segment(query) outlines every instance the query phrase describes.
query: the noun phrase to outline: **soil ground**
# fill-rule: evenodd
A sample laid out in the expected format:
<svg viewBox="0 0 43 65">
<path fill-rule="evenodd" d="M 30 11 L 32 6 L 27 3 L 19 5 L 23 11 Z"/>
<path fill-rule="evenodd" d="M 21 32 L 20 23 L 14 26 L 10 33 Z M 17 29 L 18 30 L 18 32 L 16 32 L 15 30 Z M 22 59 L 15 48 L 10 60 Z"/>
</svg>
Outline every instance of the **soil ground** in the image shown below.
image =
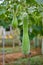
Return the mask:
<svg viewBox="0 0 43 65">
<path fill-rule="evenodd" d="M 20 52 L 16 53 L 8 54 L 5 54 L 5 62 L 8 63 L 18 59 L 21 58 L 26 57 Z M 35 48 L 37 49 L 31 50 L 31 56 L 34 56 L 42 54 L 41 53 L 41 49 L 39 48 Z M 3 57 L 4 56 L 0 54 L 0 65 L 2 65 Z"/>
</svg>

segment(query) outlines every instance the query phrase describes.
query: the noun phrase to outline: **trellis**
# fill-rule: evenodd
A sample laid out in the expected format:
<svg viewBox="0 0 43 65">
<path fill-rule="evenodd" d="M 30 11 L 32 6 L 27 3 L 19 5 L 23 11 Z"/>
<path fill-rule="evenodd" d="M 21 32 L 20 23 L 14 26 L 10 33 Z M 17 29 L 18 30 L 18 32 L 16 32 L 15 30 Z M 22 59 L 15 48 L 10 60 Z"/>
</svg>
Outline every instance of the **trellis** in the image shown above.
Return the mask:
<svg viewBox="0 0 43 65">
<path fill-rule="evenodd" d="M 5 65 L 5 49 L 4 51 L 5 45 L 5 39 L 6 41 L 5 34 L 5 29 L 3 29 L 3 34 L 2 38 L 3 48 L 3 65 Z M 14 39 L 12 38 L 8 38 L 11 39 L 13 43 L 13 48 L 14 46 Z"/>
<path fill-rule="evenodd" d="M 12 40 L 13 48 L 14 50 L 14 45 L 15 47 L 14 42 L 15 41 L 13 36 L 12 34 L 12 38 L 8 37 L 10 38 L 6 38 L 6 36 L 5 29 L 3 27 L 2 34 L 2 38 L 1 36 L 0 40 L 2 40 L 2 45 L 3 43 L 2 47 L 3 45 L 3 52 L 2 50 L 3 56 L 3 65 L 5 65 L 5 49 L 4 51 L 5 47 L 5 40 L 9 40 L 8 39 Z M 11 29 L 12 33 L 13 35 L 13 31 Z"/>
</svg>

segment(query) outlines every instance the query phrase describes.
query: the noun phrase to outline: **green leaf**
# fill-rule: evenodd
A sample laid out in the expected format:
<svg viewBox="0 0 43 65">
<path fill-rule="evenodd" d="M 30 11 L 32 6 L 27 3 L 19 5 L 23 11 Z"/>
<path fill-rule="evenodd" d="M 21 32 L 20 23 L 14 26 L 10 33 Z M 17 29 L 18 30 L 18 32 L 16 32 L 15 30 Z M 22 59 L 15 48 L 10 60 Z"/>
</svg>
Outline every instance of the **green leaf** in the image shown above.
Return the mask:
<svg viewBox="0 0 43 65">
<path fill-rule="evenodd" d="M 28 9 L 29 14 L 31 14 L 36 11 L 36 7 L 34 6 L 30 7 Z"/>
<path fill-rule="evenodd" d="M 7 13 L 6 12 L 6 10 L 4 9 L 0 9 L 0 15 Z"/>
</svg>

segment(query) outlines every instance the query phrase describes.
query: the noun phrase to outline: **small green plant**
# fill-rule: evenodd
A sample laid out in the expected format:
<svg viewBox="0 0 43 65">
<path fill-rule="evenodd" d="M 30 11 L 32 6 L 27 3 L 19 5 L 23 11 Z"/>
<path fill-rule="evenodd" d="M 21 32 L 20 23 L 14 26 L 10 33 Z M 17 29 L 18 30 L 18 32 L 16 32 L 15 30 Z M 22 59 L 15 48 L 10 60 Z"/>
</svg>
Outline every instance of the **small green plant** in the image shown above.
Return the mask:
<svg viewBox="0 0 43 65">
<path fill-rule="evenodd" d="M 30 65 L 43 65 L 43 57 L 42 59 L 43 56 L 36 56 L 31 58 L 30 59 Z"/>
</svg>

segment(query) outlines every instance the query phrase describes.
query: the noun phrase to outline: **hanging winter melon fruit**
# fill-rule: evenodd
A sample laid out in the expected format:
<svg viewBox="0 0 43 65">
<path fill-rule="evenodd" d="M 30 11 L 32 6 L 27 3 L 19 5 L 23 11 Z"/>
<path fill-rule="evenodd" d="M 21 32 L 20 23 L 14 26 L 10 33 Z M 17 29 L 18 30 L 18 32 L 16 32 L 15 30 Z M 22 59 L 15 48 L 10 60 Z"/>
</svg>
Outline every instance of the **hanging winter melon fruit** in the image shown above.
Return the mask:
<svg viewBox="0 0 43 65">
<path fill-rule="evenodd" d="M 17 28 L 18 27 L 18 23 L 17 19 L 16 14 L 13 15 L 12 26 L 13 28 Z"/>
<path fill-rule="evenodd" d="M 26 14 L 23 19 L 23 37 L 22 46 L 22 50 L 25 55 L 28 55 L 30 52 L 30 42 L 28 34 L 28 16 Z"/>
</svg>

